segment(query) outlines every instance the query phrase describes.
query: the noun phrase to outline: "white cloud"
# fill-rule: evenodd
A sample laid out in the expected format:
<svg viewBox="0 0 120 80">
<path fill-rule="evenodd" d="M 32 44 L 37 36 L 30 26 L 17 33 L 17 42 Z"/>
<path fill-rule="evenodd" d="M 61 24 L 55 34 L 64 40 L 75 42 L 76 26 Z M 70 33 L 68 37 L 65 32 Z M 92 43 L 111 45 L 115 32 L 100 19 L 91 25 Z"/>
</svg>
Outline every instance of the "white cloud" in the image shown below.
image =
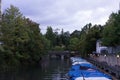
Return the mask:
<svg viewBox="0 0 120 80">
<path fill-rule="evenodd" d="M 119 4 L 120 0 L 119 1 L 117 0 L 81 0 L 83 1 L 79 0 L 8 0 L 2 0 L 2 9 L 8 8 L 10 4 L 12 4 L 18 7 L 24 15 L 24 16 L 28 17 L 33 20 L 39 23 L 40 24 L 42 29 L 46 29 L 46 26 L 53 26 L 55 28 L 61 28 L 65 29 L 65 31 L 69 30 L 70 32 L 75 30 L 76 29 L 80 30 L 84 25 L 90 22 L 94 24 L 100 24 L 104 25 L 107 20 L 109 16 L 112 12 L 116 12 L 119 8 Z"/>
</svg>

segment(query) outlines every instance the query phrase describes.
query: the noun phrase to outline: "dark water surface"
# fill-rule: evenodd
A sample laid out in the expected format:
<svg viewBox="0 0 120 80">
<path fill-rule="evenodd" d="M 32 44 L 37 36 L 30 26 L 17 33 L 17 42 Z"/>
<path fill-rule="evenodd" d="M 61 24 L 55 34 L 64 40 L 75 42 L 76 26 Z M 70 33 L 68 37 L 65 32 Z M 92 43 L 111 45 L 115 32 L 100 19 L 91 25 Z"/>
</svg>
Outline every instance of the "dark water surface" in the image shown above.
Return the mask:
<svg viewBox="0 0 120 80">
<path fill-rule="evenodd" d="M 38 67 L 30 67 L 26 69 L 17 70 L 16 72 L 16 70 L 9 72 L 0 73 L 0 80 L 67 80 L 65 76 L 65 75 L 68 71 L 70 67 L 70 65 L 69 60 L 63 60 L 51 59 L 53 60 L 48 60 L 43 63 L 41 67 L 40 66 Z"/>
</svg>

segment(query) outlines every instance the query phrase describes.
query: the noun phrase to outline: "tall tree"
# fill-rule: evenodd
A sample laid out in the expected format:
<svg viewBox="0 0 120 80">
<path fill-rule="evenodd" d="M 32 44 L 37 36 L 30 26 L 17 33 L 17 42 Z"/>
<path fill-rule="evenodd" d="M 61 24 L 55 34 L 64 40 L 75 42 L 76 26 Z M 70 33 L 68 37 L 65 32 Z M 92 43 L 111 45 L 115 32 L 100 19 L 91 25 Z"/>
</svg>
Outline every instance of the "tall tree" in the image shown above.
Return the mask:
<svg viewBox="0 0 120 80">
<path fill-rule="evenodd" d="M 39 28 L 39 24 L 30 20 L 31 19 L 25 19 L 24 23 L 25 21 L 27 23 L 26 26 L 28 29 L 28 34 L 30 39 L 29 40 L 25 45 L 27 45 L 25 49 L 26 49 L 26 52 L 28 52 L 30 57 L 31 62 L 32 61 L 36 61 L 35 62 L 39 61 L 40 58 L 46 50 L 46 47 L 49 47 L 45 44 L 47 44 L 47 41 L 42 35 Z M 24 50 L 23 48 L 22 50 Z"/>
<path fill-rule="evenodd" d="M 4 13 L 3 14 L 2 19 L 3 17 L 2 23 L 2 27 L 0 27 L 1 32 L 2 34 L 0 38 L 0 40 L 3 44 L 2 45 L 4 49 L 5 57 L 6 64 L 18 64 L 22 63 L 23 64 L 27 63 L 28 64 L 35 63 L 39 61 L 42 54 L 43 54 L 46 47 L 45 48 L 44 40 L 45 40 L 40 32 L 39 26 L 40 25 L 35 22 L 31 21 L 30 19 L 26 19 L 22 14 L 16 6 L 15 8 L 12 4 L 10 7 L 11 8 L 6 9 Z"/>
<path fill-rule="evenodd" d="M 5 47 L 10 47 L 12 51 L 13 49 L 13 52 L 16 47 L 17 46 L 21 43 L 24 42 L 26 42 L 28 39 L 27 31 L 25 30 L 28 28 L 25 28 L 24 23 L 25 22 L 21 19 L 23 18 L 21 13 L 20 13 L 19 9 L 15 7 L 12 5 L 11 4 L 10 8 L 6 9 L 6 10 L 3 15 L 3 25 L 2 23 L 3 27 L 1 27 L 2 33 L 3 34 L 2 37 L 2 43 L 3 41 L 4 45 L 8 45 Z"/>
<path fill-rule="evenodd" d="M 22 52 L 25 50 L 21 50 L 21 48 L 25 49 L 25 45 L 29 40 L 30 39 L 28 33 L 28 28 L 27 28 L 23 19 L 23 15 L 22 14 L 17 7 L 16 7 L 12 5 L 9 7 L 11 8 L 7 8 L 3 14 L 2 19 L 3 17 L 2 21 L 1 34 L 2 32 L 1 41 L 3 43 L 3 47 L 4 47 L 6 53 L 8 53 L 5 55 L 9 58 L 5 59 L 8 60 L 9 63 L 7 64 L 9 64 L 13 63 L 18 64 L 18 63 L 20 59 L 20 58 L 24 59 L 22 58 L 27 59 L 29 56 L 30 55 L 26 53 L 28 52 Z M 6 52 L 8 50 L 9 52 Z"/>
<path fill-rule="evenodd" d="M 69 43 L 70 45 L 70 34 L 67 30 L 67 32 L 64 32 L 64 43 L 63 43 L 65 46 L 67 51 L 68 47 Z"/>
<path fill-rule="evenodd" d="M 104 27 L 103 34 L 103 38 L 102 41 L 103 39 L 103 44 L 107 46 L 115 46 L 113 47 L 120 45 L 120 13 L 118 10 L 118 13 L 112 13 L 109 18 L 109 19 Z"/>
<path fill-rule="evenodd" d="M 76 30 L 71 33 L 71 37 L 75 37 L 79 38 L 80 36 L 80 31 Z"/>
<path fill-rule="evenodd" d="M 88 54 L 93 52 L 94 50 L 95 52 L 96 46 L 96 41 L 101 38 L 101 34 L 102 30 L 103 29 L 101 25 L 97 25 L 91 26 L 90 24 L 88 28 L 87 26 L 88 25 L 84 26 L 82 30 L 80 35 L 80 39 L 79 46 L 78 46 L 80 51 L 84 57 L 85 56 Z"/>
<path fill-rule="evenodd" d="M 55 33 L 53 31 L 52 27 L 48 26 L 47 31 L 45 35 L 48 40 L 50 40 L 51 46 L 52 49 L 53 47 L 54 45 L 55 47 L 55 42 L 56 44 L 55 39 Z"/>
</svg>

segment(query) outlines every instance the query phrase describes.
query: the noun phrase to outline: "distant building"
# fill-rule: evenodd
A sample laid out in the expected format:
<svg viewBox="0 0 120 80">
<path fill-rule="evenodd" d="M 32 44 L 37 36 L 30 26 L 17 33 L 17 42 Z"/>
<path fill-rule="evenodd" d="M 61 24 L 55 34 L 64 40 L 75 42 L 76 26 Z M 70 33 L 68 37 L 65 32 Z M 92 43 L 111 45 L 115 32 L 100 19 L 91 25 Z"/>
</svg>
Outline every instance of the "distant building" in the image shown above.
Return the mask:
<svg viewBox="0 0 120 80">
<path fill-rule="evenodd" d="M 102 46 L 102 44 L 101 40 L 97 40 L 96 45 L 96 53 L 100 54 L 101 53 L 108 53 L 107 47 L 106 46 Z"/>
<path fill-rule="evenodd" d="M 109 54 L 110 53 L 111 54 L 120 53 L 120 46 L 115 46 L 117 47 L 108 47 L 107 49 Z"/>
<path fill-rule="evenodd" d="M 96 52 L 94 52 L 99 54 L 102 53 L 107 53 L 111 54 L 120 53 L 120 46 L 112 47 L 113 46 L 108 47 L 106 46 L 102 46 L 102 41 L 101 40 L 97 40 L 96 45 Z"/>
</svg>

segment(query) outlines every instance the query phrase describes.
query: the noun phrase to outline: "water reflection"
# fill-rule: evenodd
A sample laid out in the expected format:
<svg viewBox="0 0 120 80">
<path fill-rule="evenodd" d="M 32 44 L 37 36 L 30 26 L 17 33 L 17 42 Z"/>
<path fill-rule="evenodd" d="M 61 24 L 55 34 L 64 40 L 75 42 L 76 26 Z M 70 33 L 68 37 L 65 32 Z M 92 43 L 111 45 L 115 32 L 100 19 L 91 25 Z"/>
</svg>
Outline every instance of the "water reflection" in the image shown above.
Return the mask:
<svg viewBox="0 0 120 80">
<path fill-rule="evenodd" d="M 44 62 L 41 66 L 42 67 L 38 66 L 40 67 L 30 67 L 26 69 L 23 70 L 23 69 L 15 71 L 16 70 L 9 72 L 1 73 L 0 76 L 0 80 L 67 80 L 65 76 L 65 75 L 68 71 L 70 66 L 69 61 L 70 60 L 61 60 L 54 59 L 45 61 Z"/>
</svg>

